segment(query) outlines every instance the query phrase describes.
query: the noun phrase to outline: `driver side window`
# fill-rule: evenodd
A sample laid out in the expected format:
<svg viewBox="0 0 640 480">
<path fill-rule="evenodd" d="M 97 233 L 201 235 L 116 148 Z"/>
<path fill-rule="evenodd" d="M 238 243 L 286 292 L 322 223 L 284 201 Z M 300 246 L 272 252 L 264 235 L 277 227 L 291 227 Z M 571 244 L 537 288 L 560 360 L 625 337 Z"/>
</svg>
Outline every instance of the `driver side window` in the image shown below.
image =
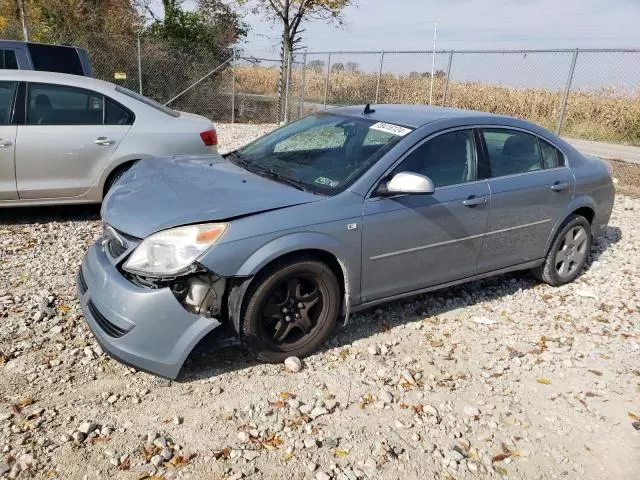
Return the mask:
<svg viewBox="0 0 640 480">
<path fill-rule="evenodd" d="M 274 153 L 307 151 L 321 149 L 338 149 L 343 148 L 346 140 L 345 130 L 330 124 L 326 124 L 304 130 L 277 143 L 274 148 Z"/>
<path fill-rule="evenodd" d="M 394 170 L 393 174 L 404 172 L 413 172 L 429 177 L 436 188 L 468 182 L 476 179 L 476 151 L 473 130 L 459 130 L 442 134 L 429 140 L 421 145 L 408 155 L 402 163 Z"/>
</svg>

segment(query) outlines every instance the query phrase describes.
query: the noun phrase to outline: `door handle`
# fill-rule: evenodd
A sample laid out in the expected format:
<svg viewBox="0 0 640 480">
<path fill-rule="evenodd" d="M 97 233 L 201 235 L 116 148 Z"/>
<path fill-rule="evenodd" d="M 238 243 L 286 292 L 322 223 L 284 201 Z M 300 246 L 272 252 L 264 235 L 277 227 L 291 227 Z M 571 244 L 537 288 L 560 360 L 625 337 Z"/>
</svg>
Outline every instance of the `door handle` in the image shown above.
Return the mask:
<svg viewBox="0 0 640 480">
<path fill-rule="evenodd" d="M 14 144 L 10 141 L 3 141 L 5 142 L 0 141 L 0 148 L 4 148 L 12 146 Z"/>
<path fill-rule="evenodd" d="M 114 144 L 115 142 L 110 140 L 106 137 L 99 137 L 93 142 L 96 144 L 100 146 L 109 146 Z"/>
<path fill-rule="evenodd" d="M 570 184 L 567 182 L 557 182 L 550 186 L 553 191 L 558 192 L 564 191 L 570 187 Z"/>
<path fill-rule="evenodd" d="M 487 200 L 486 197 L 474 197 L 472 196 L 462 202 L 464 206 L 471 207 L 473 207 L 486 204 Z"/>
</svg>

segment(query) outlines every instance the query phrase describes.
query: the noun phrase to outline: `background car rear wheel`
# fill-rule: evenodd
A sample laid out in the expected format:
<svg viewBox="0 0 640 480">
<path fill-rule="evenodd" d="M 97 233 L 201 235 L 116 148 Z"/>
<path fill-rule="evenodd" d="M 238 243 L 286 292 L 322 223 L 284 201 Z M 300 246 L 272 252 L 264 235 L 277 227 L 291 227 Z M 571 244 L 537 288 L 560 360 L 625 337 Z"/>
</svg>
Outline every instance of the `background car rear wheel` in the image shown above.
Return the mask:
<svg viewBox="0 0 640 480">
<path fill-rule="evenodd" d="M 242 334 L 250 349 L 260 360 L 268 362 L 280 362 L 290 356 L 303 357 L 318 349 L 330 334 L 336 322 L 340 308 L 340 289 L 335 275 L 327 265 L 314 259 L 307 258 L 292 260 L 278 264 L 257 276 L 247 294 L 248 301 L 243 315 Z"/>
<path fill-rule="evenodd" d="M 118 181 L 134 164 L 134 162 L 130 162 L 122 165 L 118 167 L 110 174 L 105 183 L 103 195 L 104 197 Z"/>
<path fill-rule="evenodd" d="M 565 222 L 558 232 L 543 264 L 533 270 L 534 277 L 552 286 L 559 286 L 573 281 L 581 272 L 587 260 L 591 248 L 592 240 L 591 227 L 587 219 L 579 215 L 572 215 Z"/>
</svg>

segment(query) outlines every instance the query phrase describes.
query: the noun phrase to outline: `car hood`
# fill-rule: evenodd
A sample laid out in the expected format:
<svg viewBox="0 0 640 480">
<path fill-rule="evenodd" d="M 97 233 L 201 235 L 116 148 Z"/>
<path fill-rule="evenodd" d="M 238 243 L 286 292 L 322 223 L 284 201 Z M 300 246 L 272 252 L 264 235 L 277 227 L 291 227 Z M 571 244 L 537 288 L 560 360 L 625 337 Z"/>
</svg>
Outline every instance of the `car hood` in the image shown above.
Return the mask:
<svg viewBox="0 0 640 480">
<path fill-rule="evenodd" d="M 215 221 L 221 221 L 319 200 L 321 197 L 251 173 L 218 155 L 184 156 L 142 160 L 129 170 L 110 191 L 103 202 L 101 214 L 104 221 L 120 231 L 138 238 L 144 238 L 160 230 L 183 225 Z"/>
</svg>

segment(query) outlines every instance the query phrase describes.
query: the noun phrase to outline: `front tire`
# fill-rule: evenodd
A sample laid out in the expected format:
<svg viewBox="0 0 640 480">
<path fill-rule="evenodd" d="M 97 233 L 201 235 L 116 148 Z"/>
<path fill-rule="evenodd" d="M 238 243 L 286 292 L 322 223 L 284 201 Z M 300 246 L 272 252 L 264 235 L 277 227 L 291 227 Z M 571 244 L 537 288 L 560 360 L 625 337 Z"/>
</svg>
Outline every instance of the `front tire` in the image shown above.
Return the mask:
<svg viewBox="0 0 640 480">
<path fill-rule="evenodd" d="M 533 275 L 541 281 L 553 286 L 559 286 L 571 282 L 576 279 L 584 268 L 591 248 L 592 240 L 591 227 L 587 219 L 579 215 L 571 215 L 558 231 L 543 264 L 532 271 Z"/>
<path fill-rule="evenodd" d="M 325 341 L 333 329 L 340 311 L 340 288 L 335 275 L 326 264 L 310 258 L 285 261 L 257 275 L 247 293 L 247 301 L 244 309 L 241 330 L 243 336 L 250 349 L 259 360 L 272 363 L 278 363 L 290 356 L 303 357 L 318 349 Z"/>
</svg>

